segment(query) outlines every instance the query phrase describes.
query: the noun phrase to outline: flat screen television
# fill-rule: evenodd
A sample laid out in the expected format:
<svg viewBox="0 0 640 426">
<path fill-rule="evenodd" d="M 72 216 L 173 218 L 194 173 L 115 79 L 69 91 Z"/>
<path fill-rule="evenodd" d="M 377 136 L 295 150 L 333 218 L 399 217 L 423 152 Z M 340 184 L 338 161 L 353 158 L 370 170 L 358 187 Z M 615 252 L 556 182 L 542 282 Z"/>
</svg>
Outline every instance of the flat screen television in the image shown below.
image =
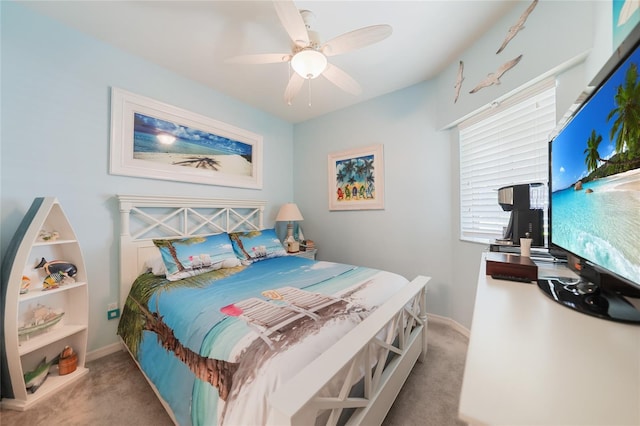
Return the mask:
<svg viewBox="0 0 640 426">
<path fill-rule="evenodd" d="M 578 258 L 583 272 L 580 280 L 539 280 L 540 288 L 560 303 L 588 314 L 612 320 L 640 323 L 640 313 L 619 294 L 630 295 L 640 291 L 640 46 L 636 40 L 622 58 L 619 50 L 605 67 L 606 75 L 550 141 L 550 248 L 563 250 Z"/>
</svg>

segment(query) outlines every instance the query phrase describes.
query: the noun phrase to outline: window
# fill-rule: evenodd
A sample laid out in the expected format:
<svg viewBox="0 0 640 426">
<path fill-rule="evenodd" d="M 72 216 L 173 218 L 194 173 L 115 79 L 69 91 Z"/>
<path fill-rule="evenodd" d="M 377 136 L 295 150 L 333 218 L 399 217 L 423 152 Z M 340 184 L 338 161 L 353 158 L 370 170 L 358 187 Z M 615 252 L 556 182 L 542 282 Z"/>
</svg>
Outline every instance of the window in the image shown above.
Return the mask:
<svg viewBox="0 0 640 426">
<path fill-rule="evenodd" d="M 507 226 L 509 219 L 509 213 L 502 210 L 497 199 L 497 190 L 503 186 L 526 183 L 541 182 L 545 184 L 540 205 L 547 209 L 548 157 L 548 148 L 549 136 L 556 126 L 554 80 L 548 80 L 532 88 L 501 103 L 498 107 L 491 109 L 461 123 L 459 127 L 460 159 L 460 207 L 461 211 L 460 238 L 464 240 L 489 243 L 503 236 L 503 228 Z M 545 212 L 544 230 L 546 235 L 547 221 Z"/>
</svg>

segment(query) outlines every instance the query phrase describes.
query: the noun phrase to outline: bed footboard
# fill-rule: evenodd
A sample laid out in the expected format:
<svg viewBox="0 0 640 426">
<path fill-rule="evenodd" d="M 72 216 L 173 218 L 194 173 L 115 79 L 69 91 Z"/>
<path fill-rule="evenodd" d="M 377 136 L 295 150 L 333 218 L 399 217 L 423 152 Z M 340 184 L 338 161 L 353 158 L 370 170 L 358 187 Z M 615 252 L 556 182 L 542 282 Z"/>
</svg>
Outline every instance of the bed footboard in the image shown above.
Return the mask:
<svg viewBox="0 0 640 426">
<path fill-rule="evenodd" d="M 360 324 L 273 394 L 270 400 L 272 411 L 271 423 L 281 425 L 315 424 L 318 417 L 326 418 L 326 424 L 336 425 L 344 410 L 354 409 L 346 424 L 381 424 L 416 361 L 423 361 L 427 350 L 426 284 L 431 278 L 419 276 L 376 310 Z M 352 384 L 363 375 L 364 393 L 361 397 L 349 396 Z M 342 383 L 336 387 L 336 381 Z"/>
</svg>

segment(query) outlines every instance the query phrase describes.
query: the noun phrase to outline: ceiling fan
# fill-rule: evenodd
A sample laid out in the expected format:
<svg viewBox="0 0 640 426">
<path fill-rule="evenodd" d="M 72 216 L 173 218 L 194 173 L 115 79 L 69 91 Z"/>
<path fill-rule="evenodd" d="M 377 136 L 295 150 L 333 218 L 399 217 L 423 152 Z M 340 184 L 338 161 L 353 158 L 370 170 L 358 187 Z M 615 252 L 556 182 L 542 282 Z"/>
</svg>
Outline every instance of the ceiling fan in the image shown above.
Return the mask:
<svg viewBox="0 0 640 426">
<path fill-rule="evenodd" d="M 314 79 L 321 75 L 342 90 L 358 96 L 362 91 L 360 85 L 354 79 L 341 69 L 329 63 L 327 58 L 349 52 L 378 42 L 390 36 L 392 32 L 392 27 L 386 24 L 369 26 L 347 32 L 321 44 L 318 34 L 311 29 L 310 21 L 313 17 L 313 13 L 307 10 L 298 10 L 293 1 L 281 1 L 273 0 L 278 17 L 292 41 L 291 52 L 285 53 L 249 54 L 229 58 L 224 62 L 243 64 L 262 64 L 288 62 L 293 71 L 285 90 L 284 99 L 290 106 L 293 99 L 298 93 L 306 80 Z"/>
</svg>

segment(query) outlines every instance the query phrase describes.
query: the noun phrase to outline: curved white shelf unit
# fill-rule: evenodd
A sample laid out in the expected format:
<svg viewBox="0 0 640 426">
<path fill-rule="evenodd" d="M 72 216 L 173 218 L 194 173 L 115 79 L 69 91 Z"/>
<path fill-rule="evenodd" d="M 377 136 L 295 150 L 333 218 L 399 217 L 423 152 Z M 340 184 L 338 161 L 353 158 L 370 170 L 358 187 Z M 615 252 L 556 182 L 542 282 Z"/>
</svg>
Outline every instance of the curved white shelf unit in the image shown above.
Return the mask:
<svg viewBox="0 0 640 426">
<path fill-rule="evenodd" d="M 74 232 L 56 197 L 46 197 L 35 199 L 11 241 L 2 264 L 2 292 L 5 304 L 1 307 L 3 317 L 1 362 L 1 404 L 3 408 L 26 410 L 37 402 L 53 394 L 89 372 L 84 366 L 86 353 L 88 326 L 88 287 L 86 270 L 82 253 Z M 26 389 L 24 374 L 34 369 L 44 359 L 50 360 L 59 355 L 66 345 L 72 347 L 78 357 L 76 370 L 68 374 L 60 375 L 56 364 L 51 367 L 44 383 L 32 393 Z M 76 266 L 75 282 L 64 284 L 54 289 L 43 290 L 42 283 L 46 275 L 44 269 L 34 267 L 43 257 L 47 260 L 63 260 Z M 30 320 L 31 312 L 39 307 L 45 307 L 64 314 L 59 322 L 47 329 L 27 335 L 19 335 L 18 329 Z M 59 234 L 59 239 L 44 241 L 40 237 L 40 230 L 55 231 Z M 30 279 L 31 285 L 27 293 L 20 295 L 20 287 L 24 275 Z"/>
</svg>

